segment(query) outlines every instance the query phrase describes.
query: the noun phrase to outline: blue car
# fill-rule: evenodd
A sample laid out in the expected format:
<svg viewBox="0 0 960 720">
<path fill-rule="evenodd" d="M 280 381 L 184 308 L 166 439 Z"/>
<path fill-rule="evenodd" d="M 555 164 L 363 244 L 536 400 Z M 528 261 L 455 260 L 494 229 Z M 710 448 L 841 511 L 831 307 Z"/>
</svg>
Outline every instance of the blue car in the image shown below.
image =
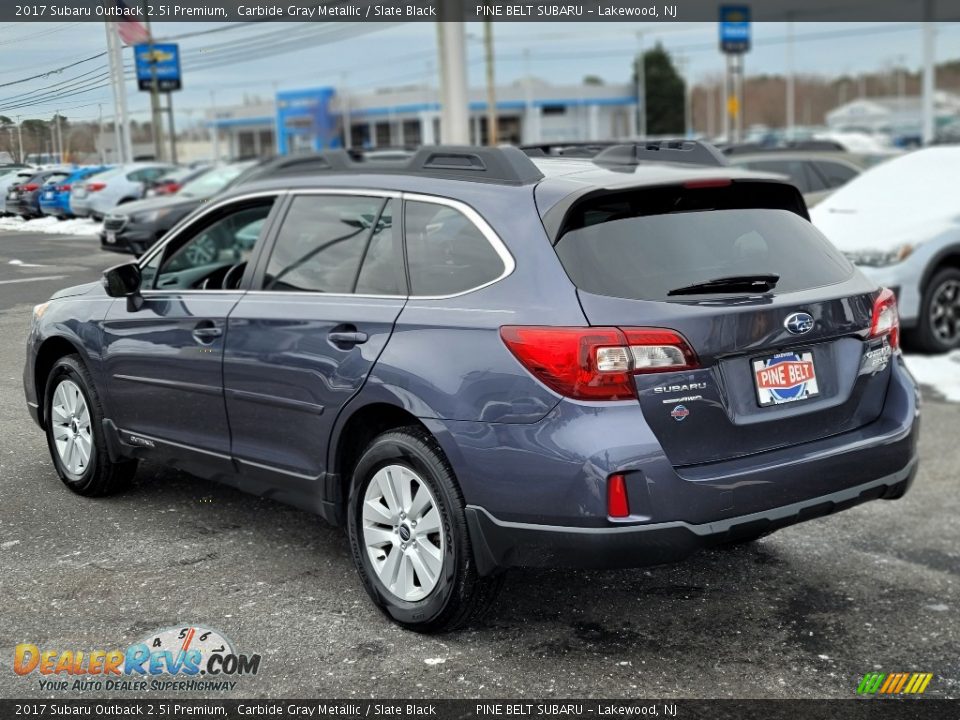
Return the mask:
<svg viewBox="0 0 960 720">
<path fill-rule="evenodd" d="M 901 358 L 896 297 L 864 276 L 810 224 L 801 194 L 781 177 L 734 168 L 710 145 L 677 142 L 607 147 L 592 159 L 529 157 L 517 148 L 425 147 L 406 159 L 376 160 L 341 151 L 282 159 L 268 180 L 246 183 L 205 203 L 136 261 L 114 266 L 97 282 L 64 290 L 34 310 L 23 379 L 29 411 L 46 434 L 54 469 L 67 488 L 84 497 L 116 493 L 134 476 L 139 459 L 169 465 L 309 510 L 346 529 L 361 582 L 376 606 L 397 623 L 420 632 L 464 625 L 494 598 L 507 568 L 522 566 L 622 568 L 678 561 L 700 548 L 746 541 L 871 500 L 900 498 L 917 470 L 918 391 Z"/>
<path fill-rule="evenodd" d="M 75 217 L 70 208 L 70 194 L 73 184 L 89 178 L 110 168 L 110 166 L 90 166 L 77 169 L 60 182 L 43 187 L 39 199 L 39 204 L 42 214 L 49 215 L 64 219 Z"/>
</svg>

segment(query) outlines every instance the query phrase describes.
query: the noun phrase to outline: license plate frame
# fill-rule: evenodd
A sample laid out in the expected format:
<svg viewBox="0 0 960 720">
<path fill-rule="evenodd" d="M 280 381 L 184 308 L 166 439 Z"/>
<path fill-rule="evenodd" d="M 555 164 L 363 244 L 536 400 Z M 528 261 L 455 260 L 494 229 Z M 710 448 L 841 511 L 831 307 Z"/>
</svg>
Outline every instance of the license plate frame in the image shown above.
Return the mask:
<svg viewBox="0 0 960 720">
<path fill-rule="evenodd" d="M 816 365 L 812 350 L 806 349 L 781 352 L 755 358 L 750 361 L 752 379 L 758 404 L 764 408 L 812 399 L 821 395 L 816 373 Z"/>
</svg>

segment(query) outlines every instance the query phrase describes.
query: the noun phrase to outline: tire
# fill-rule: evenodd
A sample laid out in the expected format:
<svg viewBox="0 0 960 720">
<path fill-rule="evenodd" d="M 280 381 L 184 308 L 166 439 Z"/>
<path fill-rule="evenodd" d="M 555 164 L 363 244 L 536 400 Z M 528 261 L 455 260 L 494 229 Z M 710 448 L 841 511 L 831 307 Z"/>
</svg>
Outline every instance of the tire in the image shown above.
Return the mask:
<svg viewBox="0 0 960 720">
<path fill-rule="evenodd" d="M 44 397 L 47 442 L 55 469 L 66 486 L 79 495 L 94 497 L 111 495 L 125 488 L 133 478 L 137 467 L 137 460 L 111 461 L 108 454 L 102 425 L 103 415 L 101 400 L 88 371 L 78 355 L 67 355 L 56 362 L 48 377 Z M 85 459 L 83 451 L 84 447 L 90 447 Z M 73 450 L 68 450 L 71 438 Z"/>
<path fill-rule="evenodd" d="M 503 574 L 480 577 L 476 571 L 464 510 L 464 501 L 452 469 L 434 438 L 421 427 L 411 426 L 387 432 L 376 438 L 363 453 L 353 472 L 348 505 L 348 532 L 354 561 L 364 587 L 376 606 L 390 619 L 408 629 L 425 633 L 451 631 L 479 618 L 494 601 L 503 583 Z M 383 483 L 409 488 L 410 501 L 386 503 L 390 490 L 384 490 Z M 382 551 L 380 547 L 368 547 L 368 541 L 383 537 L 382 556 L 377 567 L 371 555 Z M 436 531 L 419 534 L 427 523 Z M 392 570 L 397 581 L 387 586 Z M 397 516 L 405 510 L 411 510 L 410 517 Z M 421 522 L 421 530 L 415 530 L 418 517 Z M 371 503 L 378 505 L 380 509 L 371 511 Z"/>
<path fill-rule="evenodd" d="M 960 268 L 944 268 L 934 274 L 924 289 L 918 326 L 905 336 L 905 340 L 916 349 L 930 353 L 943 353 L 960 347 Z M 954 333 L 952 339 L 946 338 L 939 334 L 934 322 L 935 303 L 941 307 L 946 303 L 947 307 L 944 311 L 952 313 Z M 952 297 L 952 304 L 948 301 Z"/>
</svg>

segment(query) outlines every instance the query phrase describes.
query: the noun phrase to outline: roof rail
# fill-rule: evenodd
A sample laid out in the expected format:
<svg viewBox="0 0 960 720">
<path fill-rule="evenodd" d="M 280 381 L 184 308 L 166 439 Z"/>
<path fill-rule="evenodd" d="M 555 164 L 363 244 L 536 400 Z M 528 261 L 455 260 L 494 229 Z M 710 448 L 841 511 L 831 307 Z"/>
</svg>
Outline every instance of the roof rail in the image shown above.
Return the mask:
<svg viewBox="0 0 960 720">
<path fill-rule="evenodd" d="M 594 157 L 600 152 L 605 149 L 619 144 L 614 141 L 571 141 L 569 142 L 558 142 L 540 143 L 520 145 L 520 149 L 530 157 L 559 157 L 590 158 Z"/>
<path fill-rule="evenodd" d="M 255 179 L 285 175 L 323 173 L 366 173 L 420 176 L 514 185 L 524 185 L 538 182 L 544 176 L 533 162 L 516 147 L 424 146 L 411 153 L 398 152 L 396 157 L 382 156 L 374 149 L 369 154 L 356 150 L 335 150 L 276 158 L 260 167 Z"/>
<path fill-rule="evenodd" d="M 749 143 L 725 146 L 722 151 L 725 155 L 730 156 L 747 154 L 778 153 L 803 151 L 816 152 L 843 152 L 847 149 L 838 141 L 826 139 L 808 139 L 804 140 L 788 141 L 782 144 L 772 145 L 766 145 L 758 143 Z"/>
<path fill-rule="evenodd" d="M 693 140 L 664 140 L 660 141 L 642 141 L 634 143 L 614 145 L 598 153 L 592 160 L 598 165 L 634 165 L 645 162 L 662 162 L 717 166 L 725 166 L 729 164 L 723 154 L 711 144 Z"/>
</svg>

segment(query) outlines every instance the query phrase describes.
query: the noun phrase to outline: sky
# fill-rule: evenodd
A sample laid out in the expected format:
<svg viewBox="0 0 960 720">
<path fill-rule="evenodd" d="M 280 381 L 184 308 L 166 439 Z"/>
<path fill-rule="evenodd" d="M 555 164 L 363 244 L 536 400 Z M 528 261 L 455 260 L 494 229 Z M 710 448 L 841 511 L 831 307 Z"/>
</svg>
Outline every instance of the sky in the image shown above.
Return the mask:
<svg viewBox="0 0 960 720">
<path fill-rule="evenodd" d="M 154 38 L 178 38 L 183 56 L 184 89 L 173 96 L 179 125 L 198 123 L 210 108 L 239 104 L 246 97 L 271 98 L 274 91 L 330 85 L 356 92 L 406 85 L 437 84 L 436 30 L 433 23 L 238 23 L 153 23 Z M 684 71 L 696 82 L 722 74 L 725 61 L 717 48 L 717 23 L 494 23 L 497 84 L 513 83 L 528 74 L 552 83 L 578 83 L 585 75 L 595 75 L 610 83 L 629 81 L 632 57 L 641 46 L 649 47 L 658 41 L 684 62 Z M 105 57 L 27 82 L 3 85 L 101 53 L 107 48 L 104 27 L 101 23 L 6 23 L 0 26 L 0 115 L 49 118 L 59 109 L 68 119 L 95 120 L 101 109 L 106 119 L 114 113 L 110 87 L 100 87 Z M 880 71 L 901 65 L 917 71 L 921 61 L 921 29 L 918 23 L 794 23 L 796 73 L 832 75 Z M 754 47 L 745 60 L 746 74 L 783 73 L 787 66 L 786 23 L 754 23 Z M 468 67 L 470 86 L 484 86 L 483 24 L 467 23 Z M 960 23 L 940 23 L 937 27 L 937 60 L 960 59 Z M 149 96 L 128 82 L 129 105 L 135 119 L 149 120 Z M 74 95 L 36 102 L 33 94 L 76 77 Z M 18 109 L 9 107 L 29 100 L 36 104 Z M 127 48 L 124 57 L 132 63 L 132 50 Z"/>
</svg>

